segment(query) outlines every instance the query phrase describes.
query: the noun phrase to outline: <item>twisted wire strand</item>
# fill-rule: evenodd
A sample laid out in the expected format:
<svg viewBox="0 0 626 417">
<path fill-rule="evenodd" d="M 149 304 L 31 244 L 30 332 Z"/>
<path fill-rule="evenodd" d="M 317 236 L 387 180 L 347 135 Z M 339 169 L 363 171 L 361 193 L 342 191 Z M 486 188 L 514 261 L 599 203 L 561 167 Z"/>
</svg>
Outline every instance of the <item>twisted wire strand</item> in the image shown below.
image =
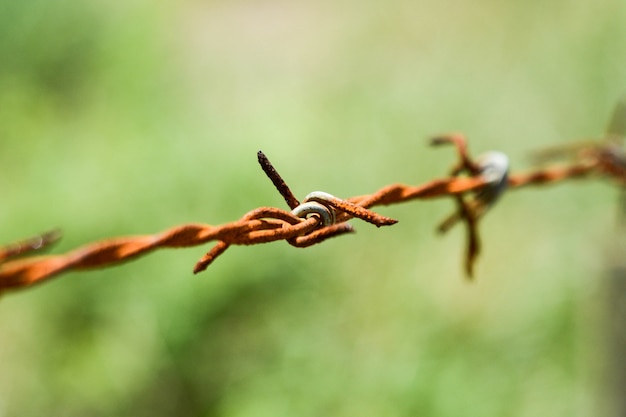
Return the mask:
<svg viewBox="0 0 626 417">
<path fill-rule="evenodd" d="M 314 229 L 318 223 L 315 218 L 302 221 L 279 209 L 263 207 L 245 214 L 241 220 L 218 226 L 199 224 L 187 224 L 171 228 L 154 235 L 132 236 L 107 239 L 89 244 L 64 254 L 34 257 L 8 262 L 0 266 L 0 289 L 13 288 L 27 286 L 69 270 L 91 269 L 111 265 L 138 257 L 160 248 L 180 248 L 200 245 L 213 240 L 219 240 L 227 244 L 236 244 L 249 245 L 293 238 Z"/>
<path fill-rule="evenodd" d="M 354 231 L 348 220 L 356 217 L 377 226 L 392 225 L 397 221 L 368 210 L 375 206 L 396 204 L 413 200 L 452 197 L 457 200 L 459 217 L 465 221 L 468 229 L 468 239 L 465 264 L 468 275 L 472 275 L 472 266 L 480 248 L 476 225 L 479 215 L 465 199 L 467 195 L 476 195 L 486 188 L 493 185 L 493 181 L 480 173 L 474 160 L 469 157 L 465 139 L 458 135 L 446 139 L 438 138 L 433 142 L 437 145 L 447 143 L 456 147 L 460 162 L 453 169 L 450 177 L 432 180 L 421 185 L 390 184 L 371 194 L 352 197 L 344 200 L 328 195 L 323 203 L 336 213 L 335 225 L 323 226 L 318 215 L 301 218 L 288 211 L 271 207 L 260 207 L 245 214 L 240 220 L 216 226 L 203 224 L 187 224 L 173 227 L 157 234 L 112 238 L 94 242 L 60 255 L 34 256 L 11 260 L 15 256 L 30 252 L 57 239 L 59 235 L 47 234 L 0 249 L 0 270 L 0 292 L 30 286 L 68 271 L 101 268 L 139 257 L 160 248 L 180 248 L 200 245 L 212 241 L 217 241 L 214 247 L 197 262 L 194 273 L 204 270 L 232 245 L 250 245 L 283 240 L 296 247 L 307 247 L 321 242 L 329 238 Z M 595 175 L 613 178 L 621 184 L 626 184 L 626 166 L 624 155 L 613 148 L 600 146 L 584 158 L 570 163 L 509 175 L 506 179 L 508 189 L 552 183 Z M 264 168 L 291 208 L 300 204 L 263 154 L 265 164 Z M 464 169 L 468 176 L 458 176 Z"/>
<path fill-rule="evenodd" d="M 0 249 L 0 263 L 8 259 L 25 255 L 48 247 L 55 243 L 60 239 L 61 235 L 60 231 L 54 229 L 53 231 L 47 232 L 37 236 L 32 237 L 8 244 Z"/>
</svg>

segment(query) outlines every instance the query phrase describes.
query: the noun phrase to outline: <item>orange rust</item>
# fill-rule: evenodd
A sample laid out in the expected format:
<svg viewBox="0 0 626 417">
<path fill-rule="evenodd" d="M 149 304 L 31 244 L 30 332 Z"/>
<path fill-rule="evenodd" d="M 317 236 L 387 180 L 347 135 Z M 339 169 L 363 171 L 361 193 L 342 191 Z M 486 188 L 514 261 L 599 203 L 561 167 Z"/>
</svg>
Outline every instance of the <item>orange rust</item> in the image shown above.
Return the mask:
<svg viewBox="0 0 626 417">
<path fill-rule="evenodd" d="M 347 199 L 333 198 L 329 203 L 336 215 L 336 223 L 324 228 L 316 214 L 304 219 L 294 216 L 291 212 L 271 207 L 261 207 L 248 212 L 239 220 L 221 225 L 189 224 L 177 226 L 153 235 L 121 237 L 94 242 L 61 255 L 32 256 L 0 263 L 0 291 L 28 287 L 69 271 L 107 267 L 142 256 L 159 248 L 178 248 L 196 246 L 212 241 L 218 242 L 195 266 L 194 274 L 204 270 L 232 245 L 249 245 L 284 240 L 296 247 L 307 247 L 342 234 L 353 232 L 353 227 L 345 222 L 355 217 L 379 226 L 393 224 L 397 221 L 368 210 L 375 206 L 396 204 L 413 200 L 451 197 L 457 201 L 459 215 L 467 226 L 467 238 L 465 270 L 470 277 L 473 273 L 473 266 L 480 251 L 480 242 L 477 225 L 480 214 L 464 199 L 464 195 L 477 193 L 490 183 L 480 175 L 477 165 L 469 156 L 466 142 L 461 135 L 435 139 L 434 144 L 448 143 L 456 146 L 460 161 L 453 169 L 450 176 L 430 181 L 418 186 L 391 184 L 371 194 L 352 197 Z M 570 163 L 509 175 L 508 180 L 509 190 L 532 185 L 542 185 L 595 175 L 616 179 L 621 185 L 626 184 L 626 166 L 624 154 L 608 146 L 598 146 L 586 154 L 585 158 Z M 46 245 L 54 241 L 59 235 L 45 234 L 39 237 L 0 248 L 0 262 L 36 249 L 39 244 Z M 297 200 L 266 158 L 261 158 L 264 164 L 264 170 L 276 185 L 292 210 Z M 468 176 L 457 176 L 465 170 Z"/>
</svg>

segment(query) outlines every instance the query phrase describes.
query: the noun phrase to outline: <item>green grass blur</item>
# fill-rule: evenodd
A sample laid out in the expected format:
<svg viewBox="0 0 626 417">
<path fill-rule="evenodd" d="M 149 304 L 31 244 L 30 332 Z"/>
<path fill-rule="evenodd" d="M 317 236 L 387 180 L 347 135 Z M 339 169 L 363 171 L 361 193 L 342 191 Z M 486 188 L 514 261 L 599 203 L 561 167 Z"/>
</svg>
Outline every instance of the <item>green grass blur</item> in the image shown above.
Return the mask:
<svg viewBox="0 0 626 417">
<path fill-rule="evenodd" d="M 225 223 L 258 206 L 285 206 L 256 163 L 256 150 L 263 149 L 299 197 L 317 189 L 345 197 L 372 192 L 392 182 L 418 184 L 445 174 L 454 159 L 451 151 L 426 147 L 428 136 L 451 131 L 465 132 L 474 153 L 497 148 L 508 153 L 516 170 L 528 167 L 527 152 L 551 144 L 601 135 L 614 104 L 626 87 L 626 3 L 611 1 L 447 1 L 332 2 L 242 1 L 82 2 L 75 0 L 0 0 L 0 172 L 2 244 L 59 226 L 65 237 L 53 250 L 59 253 L 100 238 L 156 232 L 185 222 Z M 601 182 L 585 181 L 511 193 L 482 222 L 483 247 L 474 284 L 462 277 L 463 229 L 438 238 L 433 227 L 455 207 L 451 200 L 431 201 L 377 209 L 401 221 L 397 226 L 379 229 L 353 220 L 357 232 L 302 251 L 282 243 L 232 248 L 199 277 L 190 273 L 195 262 L 208 248 L 164 250 L 130 263 L 103 270 L 75 273 L 0 299 L 0 416 L 409 416 L 611 416 L 611 401 L 604 388 L 605 351 L 602 341 L 602 281 L 617 208 L 617 191 Z"/>
</svg>

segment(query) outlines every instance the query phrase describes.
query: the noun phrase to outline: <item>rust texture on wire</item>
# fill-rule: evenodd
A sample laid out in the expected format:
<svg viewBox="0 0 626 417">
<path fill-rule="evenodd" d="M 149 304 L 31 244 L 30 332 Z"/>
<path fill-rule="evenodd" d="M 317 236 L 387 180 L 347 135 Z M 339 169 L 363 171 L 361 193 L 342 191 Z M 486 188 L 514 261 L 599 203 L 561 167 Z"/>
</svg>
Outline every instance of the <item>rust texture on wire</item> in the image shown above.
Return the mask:
<svg viewBox="0 0 626 417">
<path fill-rule="evenodd" d="M 448 176 L 416 186 L 401 184 L 389 185 L 371 194 L 342 199 L 320 191 L 312 192 L 300 203 L 265 155 L 259 150 L 258 160 L 263 170 L 283 197 L 290 210 L 270 207 L 260 207 L 245 214 L 239 220 L 221 225 L 187 224 L 171 228 L 158 234 L 112 238 L 91 243 L 64 254 L 32 256 L 32 252 L 48 246 L 60 238 L 59 232 L 54 231 L 0 248 L 0 292 L 27 287 L 72 270 L 82 270 L 106 267 L 136 258 L 160 248 L 180 248 L 200 245 L 212 241 L 217 243 L 195 264 L 194 273 L 203 271 L 232 245 L 251 245 L 283 240 L 295 247 L 306 247 L 322 242 L 327 239 L 355 231 L 349 221 L 355 217 L 378 227 L 392 225 L 398 221 L 369 210 L 376 206 L 396 204 L 413 200 L 451 197 L 456 203 L 456 211 L 441 222 L 437 230 L 442 234 L 458 222 L 463 222 L 467 230 L 467 237 L 464 269 L 468 277 L 472 277 L 476 258 L 480 252 L 478 221 L 506 191 L 532 185 L 542 185 L 572 179 L 596 176 L 612 178 L 620 186 L 626 185 L 626 155 L 620 146 L 625 127 L 626 107 L 621 102 L 616 109 L 606 137 L 601 140 L 569 146 L 554 147 L 534 155 L 537 161 L 551 165 L 520 173 L 509 173 L 509 159 L 503 152 L 491 151 L 475 159 L 469 155 L 466 139 L 458 133 L 432 139 L 431 146 L 451 146 L 455 148 L 459 159 Z"/>
</svg>

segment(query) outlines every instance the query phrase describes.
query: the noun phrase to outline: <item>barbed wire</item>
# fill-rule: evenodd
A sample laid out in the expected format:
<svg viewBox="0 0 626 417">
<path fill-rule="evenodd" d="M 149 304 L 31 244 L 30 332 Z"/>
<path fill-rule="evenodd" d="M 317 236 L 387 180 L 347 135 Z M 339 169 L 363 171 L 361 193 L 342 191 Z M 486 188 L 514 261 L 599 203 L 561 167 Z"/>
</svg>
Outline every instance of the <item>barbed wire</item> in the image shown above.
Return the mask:
<svg viewBox="0 0 626 417">
<path fill-rule="evenodd" d="M 457 209 L 439 225 L 437 231 L 444 233 L 460 220 L 466 225 L 467 233 L 464 268 L 468 277 L 473 277 L 473 267 L 481 249 L 477 223 L 506 191 L 533 185 L 543 185 L 567 180 L 594 176 L 611 178 L 622 187 L 626 185 L 626 155 L 621 147 L 626 117 L 626 105 L 620 101 L 614 114 L 606 137 L 600 140 L 550 148 L 535 155 L 535 159 L 543 163 L 552 162 L 550 166 L 536 168 L 528 172 L 509 174 L 509 159 L 504 153 L 493 151 L 474 159 L 469 154 L 465 137 L 460 134 L 452 134 L 431 139 L 432 146 L 453 146 L 456 150 L 459 160 L 448 176 L 419 185 L 391 184 L 371 194 L 342 199 L 320 191 L 311 193 L 300 203 L 262 151 L 258 152 L 258 160 L 263 170 L 286 201 L 290 211 L 272 207 L 261 207 L 248 212 L 236 221 L 217 226 L 202 224 L 183 224 L 153 235 L 119 237 L 97 241 L 60 255 L 32 256 L 33 252 L 49 246 L 61 237 L 58 231 L 50 232 L 0 248 L 0 292 L 28 287 L 73 270 L 83 270 L 107 267 L 142 256 L 160 248 L 180 248 L 201 245 L 210 241 L 218 241 L 195 265 L 193 272 L 198 273 L 204 270 L 232 245 L 251 245 L 283 240 L 295 247 L 303 248 L 323 242 L 327 239 L 355 231 L 348 221 L 357 218 L 379 227 L 393 225 L 398 221 L 369 210 L 376 206 L 396 204 L 414 200 L 450 197 L 456 201 Z M 555 163 L 558 158 L 567 161 Z"/>
</svg>

